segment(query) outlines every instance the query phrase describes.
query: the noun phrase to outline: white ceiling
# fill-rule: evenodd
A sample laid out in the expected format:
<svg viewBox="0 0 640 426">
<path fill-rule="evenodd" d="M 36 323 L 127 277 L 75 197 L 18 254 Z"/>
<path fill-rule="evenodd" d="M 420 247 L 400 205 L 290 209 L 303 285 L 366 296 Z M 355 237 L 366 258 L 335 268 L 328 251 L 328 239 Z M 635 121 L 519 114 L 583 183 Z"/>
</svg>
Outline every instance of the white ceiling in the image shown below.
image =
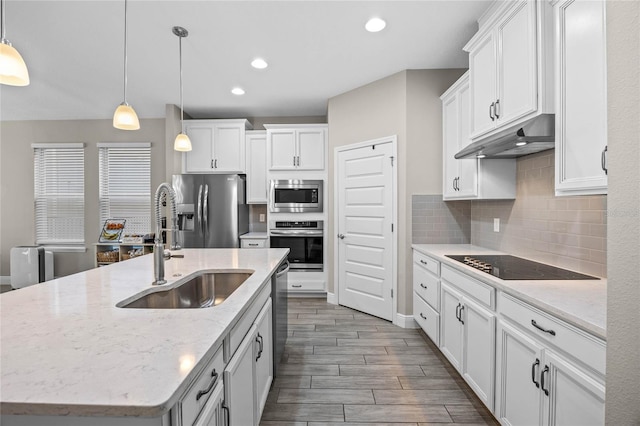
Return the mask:
<svg viewBox="0 0 640 426">
<path fill-rule="evenodd" d="M 190 34 L 183 42 L 184 111 L 195 118 L 325 115 L 329 98 L 405 69 L 464 68 L 468 66 L 467 56 L 461 49 L 477 29 L 476 20 L 489 5 L 486 1 L 172 1 L 129 0 L 128 9 L 128 102 L 133 105 L 140 118 L 164 118 L 166 103 L 179 104 L 178 39 L 171 30 L 176 24 L 185 27 Z M 0 120 L 58 119 L 107 119 L 123 99 L 123 54 L 124 0 L 96 1 L 6 0 L 6 36 L 21 53 L 29 68 L 31 83 L 28 87 L 0 86 Z M 387 20 L 387 28 L 378 34 L 364 31 L 364 22 L 374 15 Z M 249 63 L 256 57 L 264 57 L 270 65 L 266 70 L 254 70 Z M 247 94 L 239 97 L 229 93 L 233 86 L 242 86 Z"/>
</svg>

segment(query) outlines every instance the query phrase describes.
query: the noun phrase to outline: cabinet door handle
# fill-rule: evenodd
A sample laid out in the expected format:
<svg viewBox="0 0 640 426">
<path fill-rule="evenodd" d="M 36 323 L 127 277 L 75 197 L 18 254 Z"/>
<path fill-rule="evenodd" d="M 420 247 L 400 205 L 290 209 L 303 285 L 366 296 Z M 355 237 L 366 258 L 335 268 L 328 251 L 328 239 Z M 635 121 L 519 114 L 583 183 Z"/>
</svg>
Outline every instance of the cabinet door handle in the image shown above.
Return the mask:
<svg viewBox="0 0 640 426">
<path fill-rule="evenodd" d="M 207 388 L 207 389 L 199 391 L 196 396 L 196 401 L 197 401 L 203 396 L 207 394 L 212 390 L 218 379 L 218 374 L 215 369 L 214 369 L 211 374 L 212 380 Z"/>
<path fill-rule="evenodd" d="M 296 164 L 296 156 L 293 156 L 293 165 L 295 168 Z"/>
<path fill-rule="evenodd" d="M 292 284 L 292 287 L 295 288 L 300 288 L 303 286 L 299 284 Z"/>
<path fill-rule="evenodd" d="M 538 325 L 536 321 L 532 319 L 531 322 L 532 325 L 536 328 L 543 332 L 547 333 L 555 337 L 556 333 L 554 330 L 550 329 L 546 329 Z"/>
<path fill-rule="evenodd" d="M 456 179 L 455 177 L 452 181 L 452 186 L 455 192 L 456 188 Z"/>
<path fill-rule="evenodd" d="M 420 283 L 420 287 L 421 287 L 426 290 L 428 289 L 428 287 L 422 283 Z"/>
<path fill-rule="evenodd" d="M 545 367 L 541 374 L 541 387 L 547 397 L 549 395 L 549 391 L 546 387 L 545 389 L 545 374 L 549 372 L 549 366 L 547 365 L 545 365 Z"/>
<path fill-rule="evenodd" d="M 464 325 L 464 320 L 462 318 L 463 312 L 465 308 L 465 306 L 463 305 L 461 305 L 460 310 L 460 315 L 459 313 L 460 319 L 459 317 L 460 322 Z"/>
<path fill-rule="evenodd" d="M 422 314 L 424 313 L 420 312 L 419 316 L 420 314 L 420 316 L 423 320 L 427 320 L 427 317 Z"/>
<path fill-rule="evenodd" d="M 608 174 L 608 170 L 606 166 L 607 166 L 606 161 L 606 155 L 608 147 L 606 145 L 601 154 L 601 166 L 606 175 Z"/>
<path fill-rule="evenodd" d="M 500 118 L 499 110 L 500 100 L 498 99 L 495 103 L 494 110 L 494 114 L 497 120 L 498 119 Z"/>
<path fill-rule="evenodd" d="M 214 159 L 211 159 L 211 163 L 210 168 L 212 168 L 213 170 L 214 166 Z"/>
<path fill-rule="evenodd" d="M 298 156 L 297 159 L 297 165 L 299 168 L 300 164 L 300 156 Z"/>
<path fill-rule="evenodd" d="M 459 303 L 456 307 L 456 318 L 459 322 L 460 320 L 460 312 L 461 304 Z"/>
<path fill-rule="evenodd" d="M 489 108 L 489 116 L 492 121 L 495 121 L 494 112 L 495 102 L 492 102 Z"/>
<path fill-rule="evenodd" d="M 263 337 L 258 332 L 256 339 L 255 339 L 259 346 L 258 355 L 257 353 L 256 362 L 261 357 L 263 350 Z"/>
<path fill-rule="evenodd" d="M 531 373 L 532 382 L 537 386 L 535 387 L 540 388 L 540 383 L 535 379 L 536 375 L 536 367 L 539 367 L 540 363 L 540 361 L 537 357 L 536 360 L 532 365 L 531 372 Z"/>
</svg>

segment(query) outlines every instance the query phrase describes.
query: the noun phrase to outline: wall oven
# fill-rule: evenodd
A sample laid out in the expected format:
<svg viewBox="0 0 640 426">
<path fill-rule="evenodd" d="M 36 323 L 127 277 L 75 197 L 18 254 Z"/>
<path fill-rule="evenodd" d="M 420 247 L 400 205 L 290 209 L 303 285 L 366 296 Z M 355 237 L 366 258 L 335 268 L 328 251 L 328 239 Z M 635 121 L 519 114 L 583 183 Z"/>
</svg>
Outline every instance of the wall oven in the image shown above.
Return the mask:
<svg viewBox="0 0 640 426">
<path fill-rule="evenodd" d="M 318 272 L 323 271 L 323 242 L 324 238 L 323 233 L 323 221 L 272 221 L 270 228 L 270 248 L 289 248 L 290 250 L 288 257 L 291 272 L 313 271 Z"/>
<path fill-rule="evenodd" d="M 310 212 L 317 213 L 323 211 L 323 180 L 272 180 L 270 186 L 270 211 L 277 213 L 287 212 L 288 213 L 306 213 Z"/>
</svg>

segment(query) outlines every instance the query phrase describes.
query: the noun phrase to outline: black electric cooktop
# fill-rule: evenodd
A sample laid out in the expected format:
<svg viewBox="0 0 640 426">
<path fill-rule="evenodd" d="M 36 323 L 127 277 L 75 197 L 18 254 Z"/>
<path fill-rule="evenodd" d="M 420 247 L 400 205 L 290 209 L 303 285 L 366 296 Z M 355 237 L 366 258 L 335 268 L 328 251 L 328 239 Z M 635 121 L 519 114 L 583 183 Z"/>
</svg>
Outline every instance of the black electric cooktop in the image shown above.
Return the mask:
<svg viewBox="0 0 640 426">
<path fill-rule="evenodd" d="M 505 280 L 598 280 L 599 278 L 582 274 L 564 269 L 532 261 L 509 255 L 445 255 L 445 256 L 499 278 Z"/>
</svg>

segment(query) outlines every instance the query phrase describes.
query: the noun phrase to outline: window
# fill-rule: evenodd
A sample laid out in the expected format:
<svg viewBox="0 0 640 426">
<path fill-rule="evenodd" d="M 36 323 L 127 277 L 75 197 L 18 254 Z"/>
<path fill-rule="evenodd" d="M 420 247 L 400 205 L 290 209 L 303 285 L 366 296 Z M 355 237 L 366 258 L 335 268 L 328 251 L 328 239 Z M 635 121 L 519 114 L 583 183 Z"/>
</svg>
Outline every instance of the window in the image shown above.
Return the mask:
<svg viewBox="0 0 640 426">
<path fill-rule="evenodd" d="M 151 230 L 151 184 L 150 180 L 151 164 L 151 143 L 99 143 L 99 189 L 100 215 L 101 223 L 108 219 L 126 219 L 125 232 L 129 234 L 148 234 Z"/>
<path fill-rule="evenodd" d="M 34 154 L 34 187 L 36 244 L 84 244 L 84 143 L 65 143 L 63 144 L 33 144 Z"/>
</svg>

